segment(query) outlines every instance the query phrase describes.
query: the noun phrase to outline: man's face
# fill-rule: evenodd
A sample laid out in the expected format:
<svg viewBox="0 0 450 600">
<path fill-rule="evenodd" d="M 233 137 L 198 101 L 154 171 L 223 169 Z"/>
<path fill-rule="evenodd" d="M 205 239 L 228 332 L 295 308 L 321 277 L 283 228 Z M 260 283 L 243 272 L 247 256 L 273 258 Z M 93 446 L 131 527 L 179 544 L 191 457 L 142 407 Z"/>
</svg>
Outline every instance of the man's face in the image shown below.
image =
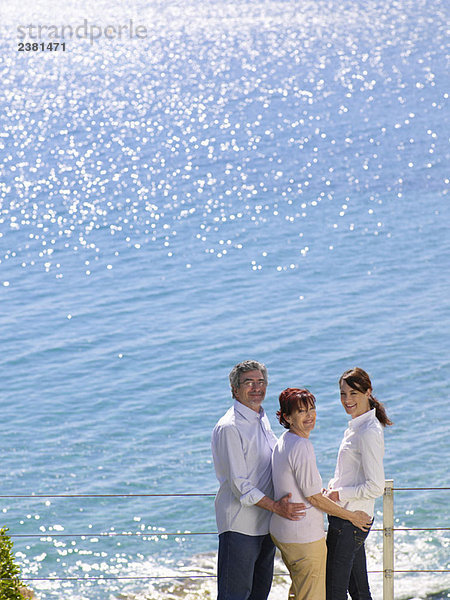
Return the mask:
<svg viewBox="0 0 450 600">
<path fill-rule="evenodd" d="M 252 370 L 241 374 L 239 387 L 233 389 L 235 398 L 244 405 L 258 412 L 266 394 L 266 383 L 263 374 L 258 370 Z"/>
</svg>

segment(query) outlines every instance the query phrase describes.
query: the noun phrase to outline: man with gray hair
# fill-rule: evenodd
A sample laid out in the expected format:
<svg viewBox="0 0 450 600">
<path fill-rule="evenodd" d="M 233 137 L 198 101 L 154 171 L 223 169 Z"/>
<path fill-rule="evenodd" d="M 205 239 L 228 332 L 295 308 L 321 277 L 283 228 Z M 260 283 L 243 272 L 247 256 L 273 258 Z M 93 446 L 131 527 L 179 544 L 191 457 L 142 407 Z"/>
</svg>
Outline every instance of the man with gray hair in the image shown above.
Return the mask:
<svg viewBox="0 0 450 600">
<path fill-rule="evenodd" d="M 220 485 L 215 501 L 216 518 L 219 536 L 218 569 L 218 600 L 266 600 L 271 588 L 275 550 L 269 532 L 271 511 L 291 520 L 299 520 L 304 514 L 305 504 L 289 502 L 291 493 L 276 501 L 272 499 L 273 493 L 271 466 L 271 455 L 277 440 L 271 429 L 268 419 L 261 405 L 265 397 L 268 380 L 266 366 L 256 361 L 244 361 L 234 366 L 229 376 L 234 404 L 217 423 L 212 433 L 212 452 L 216 474 Z"/>
</svg>

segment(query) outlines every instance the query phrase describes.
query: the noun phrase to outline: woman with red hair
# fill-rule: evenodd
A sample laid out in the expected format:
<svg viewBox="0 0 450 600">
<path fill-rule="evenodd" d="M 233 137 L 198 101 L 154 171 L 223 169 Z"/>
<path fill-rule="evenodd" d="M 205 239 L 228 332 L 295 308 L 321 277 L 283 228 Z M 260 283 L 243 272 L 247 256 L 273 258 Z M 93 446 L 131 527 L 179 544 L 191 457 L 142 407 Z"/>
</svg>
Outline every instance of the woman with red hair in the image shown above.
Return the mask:
<svg viewBox="0 0 450 600">
<path fill-rule="evenodd" d="M 279 397 L 280 407 L 277 416 L 281 424 L 288 430 L 279 438 L 272 455 L 272 475 L 275 494 L 275 498 L 280 498 L 291 492 L 293 502 L 303 502 L 307 505 L 306 516 L 299 521 L 291 521 L 275 514 L 271 516 L 270 532 L 275 545 L 280 549 L 283 560 L 289 571 L 292 582 L 289 594 L 289 600 L 325 600 L 326 545 L 324 531 L 323 512 L 348 520 L 356 527 L 364 531 L 370 527 L 371 517 L 361 510 L 351 511 L 341 507 L 328 498 L 322 495 L 322 481 L 317 467 L 313 446 L 308 438 L 315 425 L 316 419 L 315 397 L 306 389 L 288 388 L 283 391 Z"/>
</svg>

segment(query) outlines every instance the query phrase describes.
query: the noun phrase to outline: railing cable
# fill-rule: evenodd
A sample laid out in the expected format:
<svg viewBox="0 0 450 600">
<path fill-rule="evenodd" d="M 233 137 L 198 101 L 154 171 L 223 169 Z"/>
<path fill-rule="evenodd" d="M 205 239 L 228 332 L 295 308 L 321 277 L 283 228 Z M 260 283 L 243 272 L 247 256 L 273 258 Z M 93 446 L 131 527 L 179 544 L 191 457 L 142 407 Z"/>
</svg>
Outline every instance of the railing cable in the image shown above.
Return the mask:
<svg viewBox="0 0 450 600">
<path fill-rule="evenodd" d="M 96 538 L 130 537 L 135 536 L 151 541 L 155 538 L 182 537 L 209 535 L 217 535 L 216 531 L 193 532 L 189 531 L 181 532 L 172 532 L 149 530 L 133 532 L 119 532 L 113 531 L 97 533 L 72 533 L 45 531 L 38 533 L 10 533 L 9 538 L 38 538 L 42 541 L 52 541 L 53 538 L 74 537 L 91 539 Z M 44 581 L 54 582 L 75 581 L 87 582 L 94 581 L 99 582 L 117 580 L 140 581 L 161 580 L 210 579 L 216 578 L 217 574 L 205 573 L 200 574 L 198 573 L 189 574 L 185 572 L 168 576 L 148 575 L 136 576 L 117 576 L 49 577 L 20 577 L 23 582 Z M 172 498 L 215 497 L 215 493 L 156 493 L 82 494 L 66 494 L 30 494 L 0 495 L 1 499 L 92 498 Z M 392 568 L 385 564 L 383 570 L 369 570 L 368 573 L 382 573 L 388 584 L 383 589 L 385 599 L 393 597 L 393 575 L 397 573 L 450 573 L 450 569 L 421 569 L 399 570 L 395 569 L 392 561 Z M 372 531 L 384 532 L 385 537 L 392 537 L 393 532 L 412 531 L 450 531 L 450 527 L 419 528 L 393 527 L 393 513 L 389 524 L 383 522 L 383 528 L 377 528 Z M 386 480 L 385 498 L 389 499 L 394 491 L 449 491 L 450 487 L 393 487 L 393 480 Z M 286 572 L 273 573 L 275 577 L 286 577 L 290 575 Z M 4 578 L 0 581 L 10 581 Z"/>
<path fill-rule="evenodd" d="M 26 498 L 33 499 L 56 498 L 146 498 L 155 497 L 153 498 L 176 497 L 215 497 L 217 493 L 136 493 L 138 494 L 131 493 L 127 494 L 123 493 L 111 494 L 73 494 L 68 493 L 64 494 L 26 494 L 0 495 L 0 498 L 5 499 L 22 499 Z M 450 487 L 395 487 L 392 491 L 446 491 L 450 490 Z"/>
<path fill-rule="evenodd" d="M 38 533 L 7 533 L 10 538 L 51 538 L 78 537 L 87 538 L 110 537 L 134 537 L 132 536 L 141 537 L 188 536 L 213 535 L 217 535 L 217 531 L 193 532 L 189 531 L 181 532 L 175 532 L 151 531 L 132 532 L 103 532 L 97 533 L 93 532 L 85 533 L 55 533 L 51 531 Z M 450 531 L 450 527 L 418 528 L 393 528 L 394 532 L 411 531 Z M 384 528 L 373 528 L 371 532 L 382 532 Z"/>
<path fill-rule="evenodd" d="M 89 538 L 106 537 L 114 537 L 123 536 L 130 537 L 134 536 L 141 537 L 151 537 L 176 536 L 217 535 L 217 532 L 171 532 L 149 531 L 144 531 L 140 532 L 124 532 L 80 533 L 73 534 L 67 533 L 59 533 L 47 532 L 31 534 L 20 534 L 8 533 L 8 537 L 21 538 L 37 538 L 60 537 L 85 537 Z"/>
<path fill-rule="evenodd" d="M 175 574 L 168 576 L 108 576 L 97 576 L 75 577 L 21 577 L 22 581 L 86 581 L 121 580 L 131 580 L 135 581 L 148 580 L 162 580 L 187 579 L 216 578 L 217 574 Z M 394 570 L 393 573 L 450 573 L 450 569 L 431 570 L 429 569 L 412 569 L 410 570 Z M 282 577 L 289 577 L 289 572 L 276 572 L 273 576 Z M 368 573 L 377 574 L 383 574 L 384 570 L 368 570 Z M 0 581 L 11 581 L 7 578 L 0 578 Z"/>
<path fill-rule="evenodd" d="M 145 494 L 140 494 L 42 494 L 20 495 L 0 495 L 0 498 L 8 498 L 12 499 L 17 498 L 39 498 L 37 499 L 46 498 L 110 498 L 121 497 L 125 498 L 146 497 L 215 497 L 216 493 L 182 493 L 160 494 Z"/>
<path fill-rule="evenodd" d="M 392 489 L 395 491 L 414 491 L 419 490 L 417 491 L 436 490 L 450 490 L 450 487 L 425 487 L 405 488 L 398 488 L 396 487 Z"/>
</svg>

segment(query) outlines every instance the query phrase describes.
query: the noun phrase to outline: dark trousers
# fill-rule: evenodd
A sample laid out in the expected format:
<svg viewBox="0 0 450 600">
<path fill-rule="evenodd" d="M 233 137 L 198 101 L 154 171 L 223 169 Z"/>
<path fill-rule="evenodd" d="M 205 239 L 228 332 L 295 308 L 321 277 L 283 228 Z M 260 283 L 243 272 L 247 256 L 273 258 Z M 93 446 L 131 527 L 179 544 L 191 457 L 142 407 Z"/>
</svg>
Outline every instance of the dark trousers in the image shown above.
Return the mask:
<svg viewBox="0 0 450 600">
<path fill-rule="evenodd" d="M 228 531 L 219 535 L 218 570 L 218 593 L 217 600 L 266 600 L 269 594 L 272 582 L 275 547 L 269 534 L 261 536 L 251 536 L 235 532 Z"/>
<path fill-rule="evenodd" d="M 365 550 L 364 542 L 369 532 L 365 532 L 355 526 L 350 522 L 334 516 L 328 516 L 329 524 L 327 538 L 326 596 L 326 600 L 347 600 L 347 590 L 353 600 L 372 600 L 368 581 Z"/>
</svg>

